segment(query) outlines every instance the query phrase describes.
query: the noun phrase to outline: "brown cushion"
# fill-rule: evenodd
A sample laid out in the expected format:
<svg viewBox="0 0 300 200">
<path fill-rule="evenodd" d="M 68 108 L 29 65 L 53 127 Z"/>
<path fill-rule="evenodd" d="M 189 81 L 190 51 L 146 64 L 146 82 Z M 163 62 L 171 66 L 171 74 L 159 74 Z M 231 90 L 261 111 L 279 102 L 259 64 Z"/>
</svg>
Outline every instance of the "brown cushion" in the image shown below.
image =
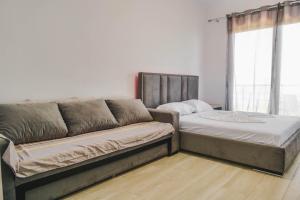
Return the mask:
<svg viewBox="0 0 300 200">
<path fill-rule="evenodd" d="M 140 99 L 123 99 L 121 100 L 106 100 L 108 106 L 119 123 L 122 126 L 135 123 L 150 121 L 154 120 Z"/>
<path fill-rule="evenodd" d="M 56 103 L 37 103 L 33 104 L 0 104 L 0 133 L 10 139 L 16 144 L 21 144 L 35 142 L 52 139 L 56 139 L 64 137 L 67 135 L 67 128 L 63 120 Z"/>
<path fill-rule="evenodd" d="M 59 103 L 59 108 L 66 123 L 69 131 L 68 136 L 72 136 L 84 133 L 92 132 L 106 129 L 113 128 L 119 126 L 116 120 L 110 111 L 104 100 L 99 99 L 97 100 L 81 101 L 71 102 Z"/>
</svg>

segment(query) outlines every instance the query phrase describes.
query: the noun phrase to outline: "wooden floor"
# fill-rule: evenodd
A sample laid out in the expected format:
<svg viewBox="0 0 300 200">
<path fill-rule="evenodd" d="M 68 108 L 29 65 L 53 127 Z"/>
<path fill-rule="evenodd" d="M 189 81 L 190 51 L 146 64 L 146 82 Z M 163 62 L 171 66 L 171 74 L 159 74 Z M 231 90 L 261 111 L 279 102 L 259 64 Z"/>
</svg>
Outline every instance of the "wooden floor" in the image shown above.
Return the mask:
<svg viewBox="0 0 300 200">
<path fill-rule="evenodd" d="M 215 200 L 295 200 L 300 200 L 300 155 L 288 172 L 282 177 L 278 177 L 259 172 L 237 165 L 207 158 L 192 154 L 184 153 L 179 153 L 170 157 L 166 157 L 121 175 L 81 191 L 65 198 L 67 200 L 97 200 L 101 199 L 108 200 L 162 200 L 192 200 L 196 199 Z"/>
</svg>

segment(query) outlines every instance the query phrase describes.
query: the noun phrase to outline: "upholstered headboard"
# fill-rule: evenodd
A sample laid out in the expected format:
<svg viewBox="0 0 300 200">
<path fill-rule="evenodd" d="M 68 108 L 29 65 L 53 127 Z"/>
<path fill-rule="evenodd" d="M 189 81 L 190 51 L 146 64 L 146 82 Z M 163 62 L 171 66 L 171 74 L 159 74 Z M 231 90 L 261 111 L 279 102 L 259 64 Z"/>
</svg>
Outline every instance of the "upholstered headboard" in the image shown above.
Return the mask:
<svg viewBox="0 0 300 200">
<path fill-rule="evenodd" d="M 140 72 L 138 75 L 138 98 L 140 98 L 147 107 L 151 108 L 155 108 L 159 105 L 171 102 L 177 102 L 192 99 L 198 99 L 198 90 L 199 78 L 198 76 L 188 75 L 163 74 L 157 73 L 150 73 Z"/>
</svg>

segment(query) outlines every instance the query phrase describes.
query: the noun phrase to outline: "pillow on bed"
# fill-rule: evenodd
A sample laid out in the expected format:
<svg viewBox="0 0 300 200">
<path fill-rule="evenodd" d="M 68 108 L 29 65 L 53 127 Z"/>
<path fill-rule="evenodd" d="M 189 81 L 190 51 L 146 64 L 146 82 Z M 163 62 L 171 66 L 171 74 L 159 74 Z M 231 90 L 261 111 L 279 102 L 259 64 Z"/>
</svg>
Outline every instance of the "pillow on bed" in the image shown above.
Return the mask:
<svg viewBox="0 0 300 200">
<path fill-rule="evenodd" d="M 214 109 L 207 103 L 203 101 L 197 99 L 193 99 L 191 100 L 183 101 L 183 103 L 184 103 L 191 106 L 192 108 L 193 106 L 194 112 L 198 113 L 201 112 L 210 111 Z"/>
<path fill-rule="evenodd" d="M 196 111 L 195 108 L 188 104 L 181 102 L 172 102 L 174 103 L 169 103 L 158 106 L 157 109 L 162 110 L 167 110 L 179 112 L 180 116 L 185 115 L 191 114 Z"/>
</svg>

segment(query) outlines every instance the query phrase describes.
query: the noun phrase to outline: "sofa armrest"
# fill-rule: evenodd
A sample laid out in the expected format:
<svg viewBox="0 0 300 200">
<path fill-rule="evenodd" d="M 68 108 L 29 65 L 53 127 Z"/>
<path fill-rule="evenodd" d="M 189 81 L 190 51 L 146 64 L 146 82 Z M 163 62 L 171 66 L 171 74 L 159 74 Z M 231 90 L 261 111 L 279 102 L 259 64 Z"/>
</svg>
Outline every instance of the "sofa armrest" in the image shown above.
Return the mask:
<svg viewBox="0 0 300 200">
<path fill-rule="evenodd" d="M 179 113 L 174 111 L 171 111 L 161 110 L 149 108 L 148 110 L 155 121 L 167 123 L 171 123 L 173 126 L 175 130 L 175 132 L 178 132 L 179 128 Z"/>
<path fill-rule="evenodd" d="M 0 179 L 1 181 L 0 183 L 2 187 L 2 190 L 0 196 L 0 198 L 2 194 L 4 200 L 9 199 L 15 200 L 16 199 L 15 192 L 15 177 L 13 172 L 9 166 L 3 161 L 2 157 L 9 144 L 9 140 L 8 140 L 4 138 L 0 137 L 0 155 L 1 175 Z"/>
<path fill-rule="evenodd" d="M 170 111 L 154 109 L 148 108 L 148 110 L 155 121 L 161 122 L 168 123 L 172 124 L 175 130 L 175 132 L 172 139 L 172 153 L 175 153 L 179 151 L 179 113 L 174 111 Z"/>
</svg>

